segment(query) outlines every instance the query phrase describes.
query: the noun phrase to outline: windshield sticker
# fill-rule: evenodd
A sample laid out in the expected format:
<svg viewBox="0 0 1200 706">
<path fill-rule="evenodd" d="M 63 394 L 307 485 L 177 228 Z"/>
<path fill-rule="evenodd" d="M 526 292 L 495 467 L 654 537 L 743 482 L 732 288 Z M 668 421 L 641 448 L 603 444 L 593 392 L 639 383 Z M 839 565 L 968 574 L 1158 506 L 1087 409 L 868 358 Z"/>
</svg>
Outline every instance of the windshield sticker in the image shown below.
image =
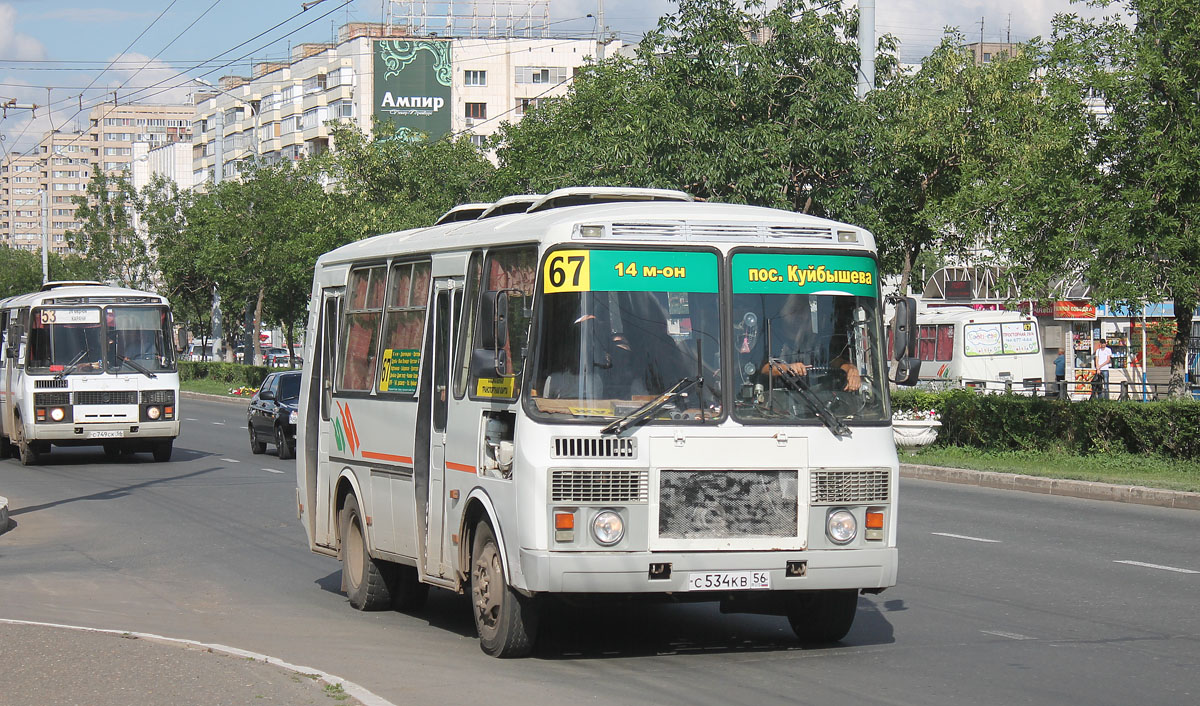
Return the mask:
<svg viewBox="0 0 1200 706">
<path fill-rule="evenodd" d="M 417 388 L 420 359 L 420 349 L 388 349 L 384 350 L 378 389 L 381 392 L 414 392 Z"/>
<path fill-rule="evenodd" d="M 41 309 L 39 320 L 41 324 L 100 324 L 100 309 L 93 308 L 91 309 Z"/>
<path fill-rule="evenodd" d="M 732 281 L 734 294 L 785 294 L 798 293 L 821 294 L 839 294 L 876 298 L 878 294 L 878 277 L 876 261 L 868 257 L 774 253 L 738 253 L 732 258 Z"/>
<path fill-rule="evenodd" d="M 546 258 L 543 268 L 543 285 L 545 293 L 600 291 L 660 291 L 714 293 L 718 291 L 717 257 L 714 253 L 686 251 L 619 250 L 556 250 Z"/>
<path fill-rule="evenodd" d="M 508 377 L 506 378 L 479 378 L 477 382 L 476 392 L 475 397 L 502 398 L 511 398 L 515 396 L 515 377 Z"/>
</svg>

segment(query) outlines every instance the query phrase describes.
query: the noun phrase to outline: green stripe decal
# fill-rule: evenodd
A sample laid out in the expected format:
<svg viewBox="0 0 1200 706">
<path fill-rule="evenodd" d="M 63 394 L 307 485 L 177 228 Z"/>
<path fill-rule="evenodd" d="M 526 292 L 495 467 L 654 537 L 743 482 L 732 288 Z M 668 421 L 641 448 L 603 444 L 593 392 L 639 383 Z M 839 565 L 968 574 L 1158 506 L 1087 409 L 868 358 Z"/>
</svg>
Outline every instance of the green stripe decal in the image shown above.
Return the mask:
<svg viewBox="0 0 1200 706">
<path fill-rule="evenodd" d="M 780 253 L 737 253 L 732 260 L 732 281 L 734 294 L 757 294 L 826 293 L 873 297 L 878 297 L 878 273 L 875 261 L 869 257 Z"/>
</svg>

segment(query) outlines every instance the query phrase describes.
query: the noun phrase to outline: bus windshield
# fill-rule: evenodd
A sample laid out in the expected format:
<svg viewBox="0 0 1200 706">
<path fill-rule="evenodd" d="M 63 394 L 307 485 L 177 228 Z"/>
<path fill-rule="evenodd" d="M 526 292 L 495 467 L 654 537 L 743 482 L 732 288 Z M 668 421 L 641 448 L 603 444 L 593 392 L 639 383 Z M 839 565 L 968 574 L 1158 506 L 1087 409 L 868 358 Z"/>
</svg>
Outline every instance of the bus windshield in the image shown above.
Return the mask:
<svg viewBox="0 0 1200 706">
<path fill-rule="evenodd" d="M 78 374 L 93 374 L 107 372 L 138 372 L 138 367 L 151 372 L 171 371 L 175 369 L 174 350 L 171 344 L 171 326 L 168 308 L 159 306 L 137 307 L 43 307 L 33 312 L 30 332 L 28 361 L 31 372 Z"/>
<path fill-rule="evenodd" d="M 886 420 L 886 377 L 880 333 L 881 320 L 875 262 L 870 258 L 811 254 L 737 253 L 732 259 L 733 304 L 731 321 L 735 379 L 733 416 L 740 421 L 807 422 L 828 418 L 827 413 L 842 422 Z"/>
<path fill-rule="evenodd" d="M 599 250 L 551 251 L 544 265 L 540 330 L 530 383 L 531 414 L 552 421 L 575 419 L 610 420 L 637 412 L 646 421 L 661 419 L 716 422 L 721 415 L 718 263 L 715 253 L 641 250 Z M 657 408 L 642 409 L 675 386 L 680 390 Z"/>
</svg>

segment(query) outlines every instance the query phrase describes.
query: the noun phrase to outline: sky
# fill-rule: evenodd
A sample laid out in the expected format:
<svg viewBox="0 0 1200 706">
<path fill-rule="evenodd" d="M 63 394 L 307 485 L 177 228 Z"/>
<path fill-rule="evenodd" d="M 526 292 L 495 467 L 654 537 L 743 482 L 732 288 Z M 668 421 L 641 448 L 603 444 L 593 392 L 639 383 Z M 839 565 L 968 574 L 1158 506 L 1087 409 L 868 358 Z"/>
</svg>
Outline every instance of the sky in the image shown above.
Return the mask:
<svg viewBox="0 0 1200 706">
<path fill-rule="evenodd" d="M 397 18 L 419 3 L 379 0 L 195 0 L 0 0 L 0 105 L 14 99 L 19 105 L 37 104 L 38 110 L 10 109 L 0 119 L 0 152 L 28 150 L 49 129 L 73 130 L 86 123 L 89 108 L 117 93 L 118 102 L 186 103 L 196 86 L 189 77 L 215 82 L 223 75 L 249 75 L 252 61 L 284 59 L 296 43 L 330 41 L 337 27 L 349 22 L 378 22 L 389 12 Z M 945 27 L 958 27 L 970 41 L 984 40 L 1023 42 L 1036 36 L 1049 37 L 1051 19 L 1056 13 L 1099 14 L 1085 5 L 1063 0 L 876 0 L 876 32 L 895 34 L 901 41 L 901 60 L 916 63 L 939 42 Z M 672 0 L 606 0 L 603 23 L 625 41 L 635 42 L 676 4 Z M 594 36 L 598 29 L 599 0 L 549 0 L 549 30 L 556 35 Z M 453 4 L 459 12 L 469 12 L 471 1 L 445 2 L 426 1 L 427 9 Z M 483 0 L 479 6 L 505 5 L 506 0 Z"/>
</svg>

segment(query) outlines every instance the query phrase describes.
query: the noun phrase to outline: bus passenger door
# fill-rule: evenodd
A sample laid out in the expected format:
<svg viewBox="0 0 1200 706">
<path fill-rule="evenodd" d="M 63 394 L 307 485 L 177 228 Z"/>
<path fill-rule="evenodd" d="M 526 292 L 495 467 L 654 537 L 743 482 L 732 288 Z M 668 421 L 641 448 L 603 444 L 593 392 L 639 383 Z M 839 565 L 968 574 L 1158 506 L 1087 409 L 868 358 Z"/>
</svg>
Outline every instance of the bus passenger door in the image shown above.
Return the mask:
<svg viewBox="0 0 1200 706">
<path fill-rule="evenodd" d="M 333 393 L 339 341 L 338 331 L 343 307 L 344 287 L 323 289 L 316 353 L 319 359 L 308 364 L 316 366 L 313 374 L 319 375 L 320 394 L 319 405 L 320 415 L 319 430 L 317 441 L 314 518 L 316 527 L 316 543 L 331 547 L 335 545 L 335 519 L 333 515 L 333 486 L 338 476 L 337 462 L 331 458 L 337 455 L 336 434 L 333 422 L 334 408 Z"/>
<path fill-rule="evenodd" d="M 449 403 L 451 396 L 450 385 L 451 355 L 455 314 L 453 304 L 453 293 L 462 288 L 462 279 L 438 278 L 434 285 L 433 337 L 431 374 L 432 378 L 429 433 L 429 475 L 425 546 L 426 550 L 425 574 L 432 577 L 447 577 L 452 569 L 445 562 L 445 528 L 446 490 L 445 485 L 447 422 Z"/>
</svg>

